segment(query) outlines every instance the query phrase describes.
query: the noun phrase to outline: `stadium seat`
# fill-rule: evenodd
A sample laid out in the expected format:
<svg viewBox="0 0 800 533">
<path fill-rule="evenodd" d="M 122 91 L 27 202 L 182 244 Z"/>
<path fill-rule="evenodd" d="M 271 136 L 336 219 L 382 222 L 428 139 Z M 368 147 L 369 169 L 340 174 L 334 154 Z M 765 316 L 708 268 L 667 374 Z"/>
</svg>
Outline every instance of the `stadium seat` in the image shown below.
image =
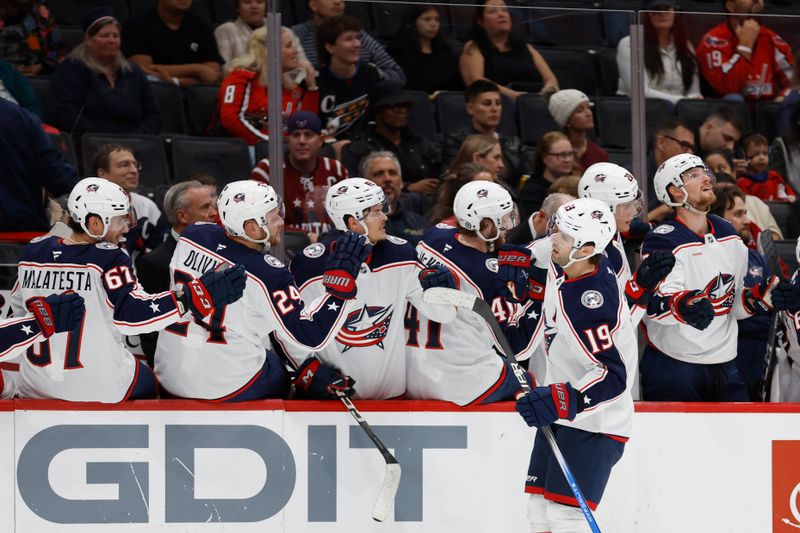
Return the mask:
<svg viewBox="0 0 800 533">
<path fill-rule="evenodd" d="M 442 91 L 436 97 L 435 101 L 436 115 L 442 137 L 469 126 L 471 122 L 470 116 L 466 113 L 464 94 L 458 91 Z M 513 111 L 514 103 L 503 96 L 503 108 L 501 121 L 498 127 L 498 132 L 504 135 L 516 136 L 517 134 Z"/>
<path fill-rule="evenodd" d="M 559 49 L 539 48 L 538 50 L 544 58 L 556 76 L 561 88 L 570 88 L 580 90 L 591 97 L 599 92 L 601 87 L 597 64 L 597 51 L 587 49 Z"/>
<path fill-rule="evenodd" d="M 255 163 L 257 163 L 263 159 L 269 159 L 269 145 L 267 141 L 261 140 L 256 144 L 255 149 Z"/>
<path fill-rule="evenodd" d="M 143 165 L 140 174 L 140 187 L 151 191 L 159 185 L 168 184 L 170 180 L 169 170 L 162 140 L 158 135 L 132 134 L 121 135 L 106 133 L 86 133 L 81 138 L 81 147 L 84 175 L 93 175 L 92 163 L 96 152 L 99 147 L 109 143 L 120 144 L 132 148 L 137 159 Z"/>
<path fill-rule="evenodd" d="M 209 134 L 213 119 L 217 111 L 216 108 L 217 94 L 219 90 L 219 85 L 203 84 L 195 84 L 185 89 L 186 116 L 187 124 L 187 132 L 191 135 L 205 135 Z"/>
<path fill-rule="evenodd" d="M 109 7 L 122 25 L 126 22 L 129 14 L 127 0 L 56 0 L 48 3 L 52 13 L 53 17 L 59 26 L 59 30 L 64 26 L 78 26 L 82 15 L 91 8 L 102 6 Z M 137 3 L 141 0 L 137 0 L 133 3 Z"/>
<path fill-rule="evenodd" d="M 782 103 L 770 101 L 761 101 L 756 103 L 755 114 L 755 130 L 767 137 L 770 142 L 777 136 L 777 124 L 776 124 L 778 112 Z"/>
<path fill-rule="evenodd" d="M 65 133 L 48 133 L 52 146 L 62 152 L 70 163 L 78 170 L 79 165 L 75 146 L 71 136 Z"/>
<path fill-rule="evenodd" d="M 237 18 L 237 14 L 236 3 L 229 0 L 213 0 L 213 19 L 216 24 L 221 24 L 225 22 L 232 21 Z M 281 5 L 282 24 L 286 26 L 286 22 L 283 19 L 285 16 Z"/>
<path fill-rule="evenodd" d="M 614 163 L 623 167 L 631 164 L 632 160 L 632 153 L 626 150 L 608 149 L 606 150 L 609 157 L 609 162 Z"/>
<path fill-rule="evenodd" d="M 790 213 L 790 205 L 785 202 L 780 202 L 766 201 L 765 203 L 767 204 L 771 213 L 774 217 L 782 234 L 786 235 L 788 232 L 788 220 Z"/>
<path fill-rule="evenodd" d="M 790 275 L 792 275 L 798 267 L 798 264 L 796 256 L 796 240 L 793 239 L 775 240 L 775 247 L 779 257 L 786 263 Z"/>
<path fill-rule="evenodd" d="M 193 0 L 191 4 L 191 12 L 200 17 L 210 24 L 212 21 L 211 12 L 209 4 L 212 0 Z M 155 8 L 158 0 L 131 0 L 131 16 L 136 16 Z"/>
<path fill-rule="evenodd" d="M 596 99 L 595 112 L 602 146 L 628 150 L 632 149 L 631 130 L 631 100 L 626 97 L 604 97 Z M 660 99 L 653 99 L 647 98 L 645 104 L 645 119 L 646 137 L 645 142 L 649 143 L 652 136 L 661 123 L 672 114 L 672 107 L 668 102 Z"/>
<path fill-rule="evenodd" d="M 524 11 L 527 20 L 532 41 L 535 45 L 577 47 L 599 47 L 604 45 L 603 27 L 599 13 L 594 9 L 583 11 L 575 10 L 563 11 L 555 9 L 533 9 Z M 558 7 L 592 8 L 586 2 L 558 2 Z"/>
<path fill-rule="evenodd" d="M 398 32 L 406 6 L 401 3 L 377 3 L 371 5 L 372 18 L 375 22 L 373 30 L 374 30 L 373 36 L 377 38 L 389 40 L 393 39 Z"/>
<path fill-rule="evenodd" d="M 47 104 L 50 86 L 52 77 L 48 76 L 33 76 L 26 78 L 31 85 L 36 93 L 39 100 L 43 106 Z"/>
<path fill-rule="evenodd" d="M 230 182 L 249 178 L 250 172 L 253 167 L 249 147 L 244 140 L 231 138 L 212 138 L 181 136 L 174 136 L 171 141 L 171 148 L 173 167 L 173 174 L 177 180 L 182 180 L 192 173 L 201 172 L 212 175 L 217 181 L 220 190 Z"/>
<path fill-rule="evenodd" d="M 71 51 L 84 41 L 84 33 L 82 29 L 78 27 L 65 26 L 59 28 L 62 43 L 67 51 Z"/>
<path fill-rule="evenodd" d="M 602 96 L 614 96 L 617 92 L 619 81 L 619 70 L 616 58 L 616 49 L 606 48 L 598 49 L 597 56 L 599 67 L 601 90 Z"/>
<path fill-rule="evenodd" d="M 685 122 L 694 130 L 698 128 L 709 114 L 721 107 L 727 107 L 742 120 L 743 132 L 747 132 L 752 129 L 748 106 L 742 101 L 726 100 L 725 99 L 681 99 L 676 106 L 677 116 Z"/>
<path fill-rule="evenodd" d="M 542 97 L 532 94 L 525 94 L 518 98 L 516 104 L 516 116 L 521 140 L 524 144 L 535 145 L 544 133 L 560 129 L 548 111 L 546 101 Z"/>
<path fill-rule="evenodd" d="M 11 290 L 16 282 L 18 264 L 21 257 L 24 245 L 19 243 L 0 242 L 0 290 Z"/>
<path fill-rule="evenodd" d="M 435 117 L 434 112 L 434 106 L 426 93 L 422 91 L 410 91 L 404 91 L 414 102 L 409 114 L 409 127 L 418 134 L 433 142 L 437 142 L 437 134 Z"/>
<path fill-rule="evenodd" d="M 185 124 L 186 120 L 184 116 L 182 92 L 180 88 L 172 83 L 158 82 L 151 82 L 150 86 L 157 101 L 163 118 L 163 126 L 161 131 L 168 133 L 185 133 L 186 128 Z"/>
</svg>

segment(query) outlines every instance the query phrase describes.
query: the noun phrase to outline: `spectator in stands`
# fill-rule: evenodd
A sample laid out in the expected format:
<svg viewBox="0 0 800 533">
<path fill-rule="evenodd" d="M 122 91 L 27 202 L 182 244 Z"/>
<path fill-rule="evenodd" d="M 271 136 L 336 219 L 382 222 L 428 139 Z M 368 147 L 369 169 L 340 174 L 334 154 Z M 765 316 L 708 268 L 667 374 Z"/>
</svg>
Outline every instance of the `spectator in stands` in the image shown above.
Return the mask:
<svg viewBox="0 0 800 533">
<path fill-rule="evenodd" d="M 760 231 L 767 230 L 771 231 L 775 240 L 780 240 L 784 238 L 780 227 L 777 222 L 768 205 L 761 199 L 753 195 L 745 194 L 745 208 L 747 209 L 748 217 L 751 222 L 751 233 L 756 237 Z M 725 171 L 726 168 L 731 168 L 730 158 L 732 157 L 729 151 L 722 149 L 715 151 L 711 151 L 705 161 L 710 161 L 714 167 L 707 165 L 714 173 L 716 183 L 721 184 L 726 183 L 738 187 L 736 180 L 731 174 Z M 717 157 L 717 152 L 728 160 L 724 164 L 720 162 L 720 157 Z"/>
<path fill-rule="evenodd" d="M 702 157 L 707 151 L 719 148 L 724 148 L 735 153 L 736 144 L 742 136 L 742 124 L 738 117 L 728 107 L 721 107 L 710 114 L 703 122 L 695 136 L 699 141 L 699 152 Z M 746 171 L 747 160 L 743 158 L 734 158 L 734 171 L 738 174 Z"/>
<path fill-rule="evenodd" d="M 440 31 L 440 13 L 438 7 L 427 4 L 411 4 L 405 9 L 400 27 L 389 49 L 390 55 L 396 59 L 405 73 L 407 80 L 405 88 L 411 90 L 420 90 L 430 94 L 443 90 L 463 90 L 464 86 L 458 67 L 458 56 L 447 42 Z"/>
<path fill-rule="evenodd" d="M 218 192 L 219 192 L 216 178 L 210 174 L 202 172 L 195 172 L 178 181 L 198 181 L 204 186 L 212 198 L 213 207 L 216 211 L 217 204 Z"/>
<path fill-rule="evenodd" d="M 366 63 L 359 59 L 362 46 L 360 40 L 360 22 L 352 16 L 325 18 L 317 29 L 317 41 L 320 47 L 319 53 L 321 67 L 319 75 L 320 99 L 320 113 L 328 136 L 340 140 L 356 133 L 358 129 L 364 127 L 362 119 L 367 111 L 369 103 L 369 92 L 383 79 L 381 72 L 374 64 Z"/>
<path fill-rule="evenodd" d="M 553 131 L 544 134 L 537 144 L 533 175 L 523 184 L 519 197 L 519 206 L 522 220 L 526 220 L 534 212 L 540 208 L 549 188 L 558 178 L 573 173 L 576 167 L 576 154 L 568 137 L 563 132 Z"/>
<path fill-rule="evenodd" d="M 7 232 L 30 231 L 49 231 L 44 190 L 57 197 L 70 192 L 79 180 L 76 169 L 67 162 L 62 152 L 54 148 L 36 116 L 16 104 L 0 98 L 0 160 L 2 164 L 2 178 L 0 184 L 0 231 Z"/>
<path fill-rule="evenodd" d="M 778 136 L 785 137 L 789 135 L 793 124 L 797 123 L 797 112 L 800 107 L 800 66 L 798 63 L 800 60 L 800 51 L 795 51 L 792 80 L 791 78 L 792 85 L 789 92 L 780 104 L 779 110 L 775 118 L 775 127 Z"/>
<path fill-rule="evenodd" d="M 484 79 L 490 80 L 498 85 L 503 94 L 514 99 L 524 92 L 508 87 L 513 82 L 520 84 L 530 92 L 537 90 L 543 95 L 554 94 L 559 88 L 558 81 L 542 55 L 522 38 L 512 33 L 512 21 L 505 0 L 485 0 L 477 7 L 469 39 L 465 45 L 460 58 L 459 65 L 462 77 L 467 86 L 478 80 Z"/>
<path fill-rule="evenodd" d="M 422 194 L 434 192 L 438 186 L 441 163 L 439 151 L 432 143 L 409 128 L 408 123 L 410 108 L 415 104 L 400 87 L 392 84 L 379 84 L 369 95 L 371 114 L 375 123 L 367 125 L 365 129 L 355 134 L 354 141 L 343 148 L 342 159 L 351 174 L 356 174 L 360 161 L 371 152 L 384 150 L 394 152 L 400 162 L 405 190 Z"/>
<path fill-rule="evenodd" d="M 313 113 L 301 111 L 292 115 L 287 122 L 287 137 L 288 153 L 283 160 L 283 170 L 285 215 L 284 219 L 286 231 L 302 231 L 308 233 L 312 242 L 316 242 L 317 236 L 333 230 L 333 225 L 325 210 L 325 201 L 327 189 L 334 184 L 349 177 L 346 167 L 340 161 L 319 155 L 323 144 L 321 135 L 322 127 L 319 117 Z M 250 179 L 270 183 L 270 165 L 268 159 L 261 159 L 251 172 Z"/>
<path fill-rule="evenodd" d="M 269 139 L 267 74 L 268 56 L 266 27 L 261 27 L 251 33 L 248 53 L 231 61 L 232 70 L 221 83 L 217 100 L 219 108 L 220 125 L 229 135 L 243 139 L 252 146 L 259 141 Z M 299 47 L 296 47 L 289 29 L 283 28 L 281 34 L 281 44 L 280 57 L 282 73 L 282 111 L 285 121 L 292 112 L 303 111 L 317 112 L 319 108 L 319 93 L 313 69 L 306 71 L 301 69 L 303 76 L 297 77 L 299 62 Z"/>
<path fill-rule="evenodd" d="M 780 36 L 760 24 L 753 15 L 763 11 L 763 0 L 725 0 L 724 6 L 729 15 L 726 21 L 719 24 L 703 36 L 697 48 L 697 55 L 701 73 L 713 90 L 720 96 L 736 95 L 751 104 L 759 100 L 781 100 L 788 94 L 791 83 L 793 56 L 789 45 Z"/>
<path fill-rule="evenodd" d="M 125 237 L 124 247 L 129 253 L 134 261 L 142 254 L 148 253 L 162 243 L 168 231 L 168 226 L 162 218 L 160 210 L 154 202 L 141 194 L 137 193 L 142 166 L 137 160 L 133 149 L 127 146 L 118 144 L 106 144 L 99 147 L 94 156 L 91 170 L 94 175 L 115 183 L 124 189 L 129 196 L 131 206 L 135 211 L 137 218 L 136 227 L 131 227 Z"/>
<path fill-rule="evenodd" d="M 547 190 L 548 195 L 559 193 L 566 194 L 571 196 L 578 197 L 578 189 L 581 175 L 571 173 L 560 177 L 553 182 Z"/>
<path fill-rule="evenodd" d="M 161 129 L 163 120 L 146 76 L 138 66 L 126 60 L 120 51 L 120 27 L 111 10 L 105 7 L 96 7 L 86 12 L 81 18 L 84 39 L 57 68 L 50 86 L 46 117 L 48 122 L 64 131 L 77 135 L 87 132 L 157 134 Z"/>
<path fill-rule="evenodd" d="M 335 17 L 340 17 L 345 13 L 345 0 L 307 0 L 309 8 L 313 15 L 313 19 L 292 27 L 293 31 L 299 39 L 309 61 L 316 67 L 320 67 L 324 65 L 321 45 L 318 39 L 318 30 L 325 20 Z M 385 79 L 401 85 L 405 84 L 406 78 L 401 68 L 379 42 L 359 27 L 356 31 L 361 44 L 358 57 L 365 64 L 373 64 L 379 71 Z"/>
<path fill-rule="evenodd" d="M 768 170 L 769 162 L 769 146 L 766 137 L 759 133 L 751 133 L 744 138 L 742 142 L 747 159 L 747 171 L 738 176 L 737 185 L 747 194 L 753 195 L 765 201 L 787 202 L 792 203 L 797 200 L 797 194 L 778 172 L 774 170 Z"/>
<path fill-rule="evenodd" d="M 130 21 L 126 26 L 124 34 L 124 52 L 129 59 L 138 65 L 153 79 L 160 79 L 184 87 L 197 83 L 216 83 L 220 82 L 222 59 L 219 54 L 212 29 L 206 22 L 189 11 L 192 4 L 191 0 L 157 0 L 156 8 L 148 11 Z"/>
<path fill-rule="evenodd" d="M 498 181 L 502 180 L 505 173 L 505 169 L 500 141 L 497 137 L 489 134 L 473 134 L 465 138 L 447 174 L 456 174 L 458 168 L 467 163 L 476 163 L 482 165 L 493 177 L 493 181 Z"/>
<path fill-rule="evenodd" d="M 54 20 L 45 2 L 32 0 L 0 0 L 0 57 L 13 64 L 23 75 L 30 76 L 51 74 L 66 52 L 66 47 L 61 39 Z"/>
<path fill-rule="evenodd" d="M 477 80 L 468 86 L 465 92 L 466 110 L 471 118 L 470 126 L 450 134 L 445 137 L 442 150 L 442 161 L 445 166 L 450 167 L 467 136 L 482 133 L 494 135 L 499 140 L 502 152 L 506 183 L 514 187 L 518 185 L 522 176 L 531 173 L 531 156 L 530 149 L 522 144 L 518 137 L 500 134 L 497 130 L 501 120 L 502 112 L 502 101 L 500 89 L 495 83 L 487 80 Z"/>
<path fill-rule="evenodd" d="M 656 194 L 653 181 L 656 171 L 661 164 L 673 156 L 684 153 L 695 153 L 695 136 L 691 129 L 680 119 L 676 117 L 670 117 L 663 122 L 655 132 L 652 143 L 652 148 L 647 157 L 647 177 L 648 181 L 647 194 L 647 220 L 657 222 L 663 220 L 673 212 L 672 208 L 661 203 Z"/>
<path fill-rule="evenodd" d="M 744 286 L 751 289 L 759 285 L 772 274 L 765 258 L 758 250 L 754 235 L 751 230 L 751 223 L 745 203 L 745 194 L 735 185 L 727 183 L 717 183 L 713 189 L 717 199 L 711 207 L 710 212 L 730 222 L 736 232 L 748 247 L 748 257 L 747 272 L 744 278 Z M 764 359 L 770 327 L 770 313 L 759 310 L 755 315 L 745 319 L 738 320 L 738 337 L 736 361 L 738 371 L 748 390 L 751 401 L 761 401 L 760 392 L 761 380 L 764 368 Z"/>
<path fill-rule="evenodd" d="M 34 89 L 25 76 L 10 63 L 4 60 L 0 60 L 0 97 L 17 104 L 35 114 L 41 119 L 43 115 L 43 110 L 42 105 Z"/>
<path fill-rule="evenodd" d="M 359 175 L 372 181 L 382 188 L 389 207 L 388 219 L 385 226 L 387 234 L 405 239 L 416 245 L 429 225 L 422 215 L 411 209 L 409 205 L 416 195 L 409 195 L 402 193 L 403 179 L 399 162 L 393 152 L 384 151 L 371 152 L 361 162 L 359 166 Z"/>
<path fill-rule="evenodd" d="M 436 202 L 427 218 L 431 225 L 442 223 L 457 227 L 457 222 L 453 209 L 454 199 L 459 189 L 464 185 L 472 181 L 496 181 L 494 174 L 488 171 L 486 167 L 478 163 L 465 163 L 453 168 L 453 172 L 445 176 L 436 194 Z"/>
<path fill-rule="evenodd" d="M 693 47 L 688 40 L 686 28 L 681 14 L 675 12 L 676 4 L 673 0 L 649 0 L 645 6 L 647 10 L 659 10 L 642 16 L 644 27 L 644 59 L 646 74 L 644 78 L 644 95 L 648 98 L 658 98 L 674 103 L 683 98 L 701 98 L 697 64 Z M 630 35 L 621 39 L 617 47 L 617 63 L 620 75 L 617 94 L 630 95 L 631 87 L 631 68 Z"/>
<path fill-rule="evenodd" d="M 180 182 L 170 187 L 164 198 L 163 205 L 163 212 L 170 226 L 170 230 L 167 234 L 164 242 L 154 248 L 152 252 L 140 257 L 136 263 L 138 280 L 145 291 L 152 294 L 169 290 L 170 284 L 170 276 L 169 265 L 179 237 L 183 230 L 188 226 L 198 222 L 214 222 L 217 215 L 209 189 L 199 181 L 190 180 Z"/>
<path fill-rule="evenodd" d="M 560 206 L 577 198 L 574 195 L 559 192 L 555 192 L 547 195 L 542 203 L 541 207 L 530 216 L 528 220 L 529 229 L 533 238 L 528 240 L 538 239 L 546 236 L 549 222 Z"/>
<path fill-rule="evenodd" d="M 609 160 L 607 152 L 587 137 L 589 133 L 594 131 L 594 116 L 591 108 L 593 105 L 583 92 L 573 89 L 565 89 L 557 92 L 548 99 L 548 110 L 556 122 L 568 137 L 576 154 L 576 160 L 581 173 L 592 164 L 599 162 L 605 162 Z"/>
</svg>

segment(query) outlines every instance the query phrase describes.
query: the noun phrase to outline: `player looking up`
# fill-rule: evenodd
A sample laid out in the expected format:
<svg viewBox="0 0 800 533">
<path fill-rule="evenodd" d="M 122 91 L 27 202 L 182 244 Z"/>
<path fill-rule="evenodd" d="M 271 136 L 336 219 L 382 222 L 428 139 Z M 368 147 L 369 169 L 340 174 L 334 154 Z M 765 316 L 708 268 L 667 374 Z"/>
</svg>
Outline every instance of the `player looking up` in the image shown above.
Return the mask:
<svg viewBox="0 0 800 533">
<path fill-rule="evenodd" d="M 638 353 L 635 330 L 628 318 L 628 308 L 610 261 L 603 253 L 616 234 L 615 220 L 607 205 L 599 200 L 583 198 L 563 204 L 556 213 L 552 229 L 552 257 L 556 277 L 546 285 L 543 307 L 544 337 L 547 359 L 546 386 L 536 387 L 531 394 L 518 398 L 516 408 L 530 426 L 540 427 L 551 425 L 556 439 L 591 509 L 597 509 L 613 466 L 621 457 L 631 430 L 633 415 L 633 400 L 631 394 Z M 529 493 L 528 516 L 531 532 L 575 532 L 587 529 L 585 519 L 542 433 L 537 431 L 532 453 L 525 490 Z"/>
<path fill-rule="evenodd" d="M 155 356 L 156 373 L 165 390 L 175 396 L 221 401 L 241 401 L 269 397 L 283 397 L 289 392 L 289 377 L 282 363 L 274 352 L 269 334 L 274 332 L 277 338 L 300 349 L 310 351 L 321 350 L 331 343 L 352 309 L 356 292 L 355 279 L 369 252 L 369 246 L 363 237 L 350 233 L 341 238 L 335 252 L 327 260 L 322 282 L 325 289 L 315 301 L 305 306 L 292 275 L 280 260 L 266 252 L 280 242 L 283 225 L 283 203 L 272 187 L 264 183 L 247 180 L 229 183 L 221 192 L 218 201 L 218 210 L 223 226 L 200 223 L 187 227 L 179 239 L 170 267 L 174 283 L 179 283 L 186 277 L 213 270 L 223 263 L 241 263 L 246 269 L 247 280 L 242 299 L 234 304 L 217 308 L 207 319 L 176 323 L 160 335 Z M 310 395 L 324 396 L 333 394 L 334 389 L 352 394 L 352 381 L 316 360 L 317 365 L 301 367 L 297 387 Z"/>
<path fill-rule="evenodd" d="M 152 370 L 128 352 L 122 336 L 156 331 L 177 322 L 187 311 L 196 316 L 204 316 L 238 299 L 244 286 L 244 272 L 240 266 L 221 273 L 209 273 L 197 279 L 189 277 L 173 290 L 151 295 L 140 289 L 128 254 L 118 246 L 133 221 L 128 196 L 120 186 L 101 178 L 91 177 L 78 181 L 69 196 L 68 206 L 73 234 L 67 238 L 46 236 L 35 239 L 25 247 L 19 265 L 18 279 L 12 292 L 11 305 L 15 316 L 26 316 L 29 307 L 40 298 L 72 290 L 84 299 L 86 311 L 81 321 L 69 331 L 57 333 L 28 348 L 20 368 L 19 396 L 113 403 L 128 399 L 156 397 L 157 387 Z"/>
</svg>

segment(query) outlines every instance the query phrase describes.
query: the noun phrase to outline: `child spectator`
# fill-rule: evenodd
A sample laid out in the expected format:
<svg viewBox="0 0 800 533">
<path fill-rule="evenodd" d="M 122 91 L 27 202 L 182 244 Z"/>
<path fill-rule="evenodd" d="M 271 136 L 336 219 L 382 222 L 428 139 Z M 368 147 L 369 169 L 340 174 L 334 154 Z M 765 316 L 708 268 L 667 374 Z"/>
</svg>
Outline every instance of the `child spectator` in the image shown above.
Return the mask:
<svg viewBox="0 0 800 533">
<path fill-rule="evenodd" d="M 754 133 L 744 137 L 743 144 L 747 159 L 747 167 L 746 172 L 738 177 L 737 183 L 744 192 L 758 197 L 765 201 L 790 202 L 796 201 L 796 193 L 778 172 L 768 169 L 769 161 L 769 146 L 766 137 L 759 133 Z"/>
<path fill-rule="evenodd" d="M 29 0 L 3 0 L 0 4 L 0 57 L 11 63 L 22 73 L 27 76 L 51 74 L 67 50 L 61 39 L 54 20 L 45 2 Z"/>
</svg>

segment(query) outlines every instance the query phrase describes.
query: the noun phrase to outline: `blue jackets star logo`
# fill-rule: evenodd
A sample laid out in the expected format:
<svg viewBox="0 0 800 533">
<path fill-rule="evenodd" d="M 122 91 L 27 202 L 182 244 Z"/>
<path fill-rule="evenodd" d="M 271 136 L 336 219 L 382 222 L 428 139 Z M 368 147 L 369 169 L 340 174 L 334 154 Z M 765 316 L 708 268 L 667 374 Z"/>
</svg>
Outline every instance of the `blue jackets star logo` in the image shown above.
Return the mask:
<svg viewBox="0 0 800 533">
<path fill-rule="evenodd" d="M 376 345 L 383 349 L 383 342 L 388 332 L 389 327 L 393 312 L 392 306 L 385 307 L 377 306 L 369 306 L 365 304 L 361 309 L 351 312 L 346 319 L 342 328 L 336 336 L 337 341 L 343 345 L 343 353 L 354 347 L 366 347 Z"/>
</svg>

